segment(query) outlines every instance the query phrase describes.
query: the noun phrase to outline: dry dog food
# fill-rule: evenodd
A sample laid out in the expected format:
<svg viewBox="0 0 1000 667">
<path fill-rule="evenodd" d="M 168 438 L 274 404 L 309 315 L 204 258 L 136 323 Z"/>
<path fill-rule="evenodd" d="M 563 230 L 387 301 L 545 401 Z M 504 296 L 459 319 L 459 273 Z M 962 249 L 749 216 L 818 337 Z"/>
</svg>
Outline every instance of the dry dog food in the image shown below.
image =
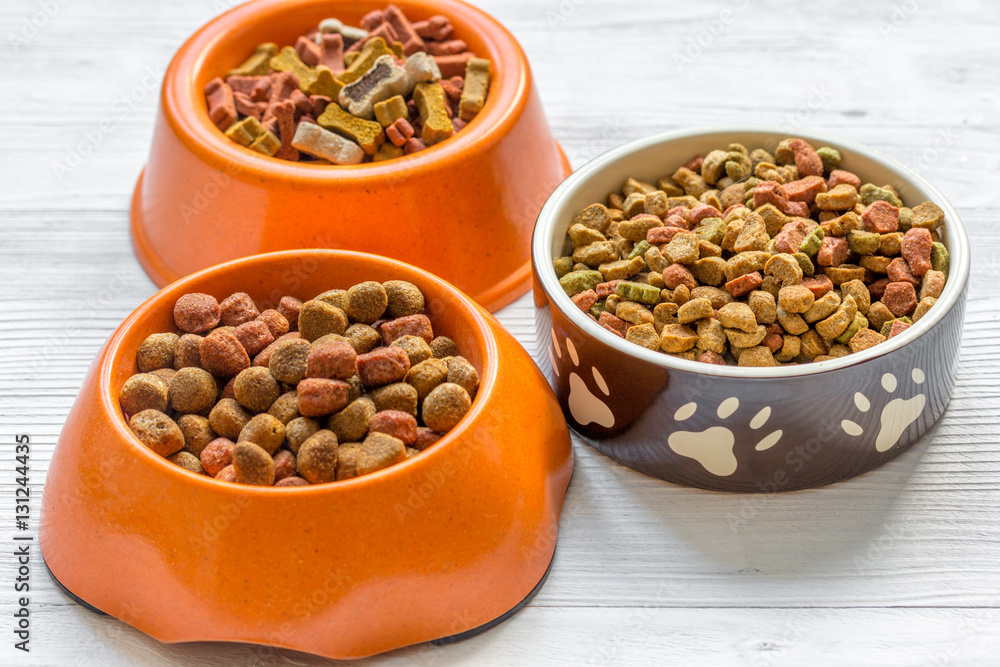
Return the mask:
<svg viewBox="0 0 1000 667">
<path fill-rule="evenodd" d="M 404 460 L 430 447 L 468 412 L 479 387 L 479 374 L 450 337 L 435 335 L 422 291 L 410 282 L 394 280 L 383 283 L 371 281 L 323 293 L 303 303 L 291 296 L 282 297 L 276 308 L 260 310 L 248 293 L 236 293 L 220 302 L 208 294 L 190 293 L 178 298 L 173 311 L 177 332 L 151 334 L 135 353 L 138 372 L 124 382 L 119 402 L 133 432 L 148 448 L 186 470 L 229 482 L 268 486 L 297 486 L 331 482 L 374 472 Z"/>
<path fill-rule="evenodd" d="M 413 22 L 394 4 L 364 15 L 361 27 L 347 26 L 335 18 L 323 20 L 316 28 L 298 37 L 294 45 L 260 44 L 241 65 L 207 84 L 204 91 L 209 118 L 231 140 L 254 151 L 285 160 L 344 165 L 386 160 L 410 154 L 445 140 L 460 130 L 481 111 L 489 91 L 491 61 L 476 57 L 464 41 L 455 37 L 451 22 L 443 15 Z M 187 306 L 197 315 L 197 299 Z"/>
<path fill-rule="evenodd" d="M 696 156 L 654 185 L 631 177 L 603 203 L 594 203 L 581 210 L 568 229 L 566 254 L 552 263 L 561 285 L 577 307 L 610 332 L 643 347 L 686 359 L 709 363 L 766 366 L 822 361 L 867 349 L 900 333 L 931 310 L 942 291 L 948 274 L 948 252 L 938 232 L 945 223 L 942 209 L 929 200 L 907 208 L 893 186 L 867 183 L 842 166 L 839 150 L 793 138 L 780 141 L 773 153 L 734 144 Z"/>
</svg>

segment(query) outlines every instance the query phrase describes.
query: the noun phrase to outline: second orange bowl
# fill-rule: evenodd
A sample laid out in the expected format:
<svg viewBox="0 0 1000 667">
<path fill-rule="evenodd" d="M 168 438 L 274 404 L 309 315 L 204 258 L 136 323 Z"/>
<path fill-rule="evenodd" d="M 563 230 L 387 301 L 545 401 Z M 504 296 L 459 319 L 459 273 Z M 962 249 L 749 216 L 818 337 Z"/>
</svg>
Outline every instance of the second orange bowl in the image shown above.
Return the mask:
<svg viewBox="0 0 1000 667">
<path fill-rule="evenodd" d="M 571 169 L 551 133 L 524 52 L 511 34 L 491 16 L 459 0 L 400 0 L 397 4 L 414 21 L 440 14 L 448 17 L 470 49 L 492 61 L 493 74 L 487 104 L 468 126 L 446 141 L 412 155 L 383 162 L 349 166 L 301 164 L 263 156 L 226 139 L 209 119 L 203 96 L 204 85 L 240 63 L 260 42 L 273 41 L 284 46 L 325 18 L 336 17 L 355 26 L 366 12 L 386 6 L 384 0 L 254 0 L 217 17 L 199 30 L 178 50 L 165 75 L 149 161 L 134 190 L 131 212 L 133 244 L 139 260 L 154 282 L 163 286 L 183 276 L 224 261 L 265 252 L 304 248 L 331 248 L 372 252 L 418 265 L 452 282 L 489 310 L 498 309 L 526 291 L 530 283 L 530 236 L 537 213 L 549 195 Z"/>
</svg>

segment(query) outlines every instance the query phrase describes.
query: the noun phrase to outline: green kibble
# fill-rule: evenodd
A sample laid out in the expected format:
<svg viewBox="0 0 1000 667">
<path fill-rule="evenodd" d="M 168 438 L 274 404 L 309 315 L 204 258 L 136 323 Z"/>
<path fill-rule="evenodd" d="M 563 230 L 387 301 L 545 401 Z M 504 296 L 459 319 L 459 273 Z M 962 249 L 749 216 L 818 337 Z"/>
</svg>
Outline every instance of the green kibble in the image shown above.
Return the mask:
<svg viewBox="0 0 1000 667">
<path fill-rule="evenodd" d="M 746 191 L 751 192 L 752 194 L 752 190 L 763 181 L 759 178 L 755 176 L 750 176 L 744 183 Z"/>
<path fill-rule="evenodd" d="M 868 321 L 861 313 L 857 313 L 854 319 L 847 329 L 835 339 L 839 343 L 847 345 L 857 332 L 868 326 Z"/>
<path fill-rule="evenodd" d="M 603 282 L 603 276 L 599 271 L 593 270 L 580 270 L 567 273 L 559 279 L 560 284 L 563 288 L 567 295 L 571 297 L 582 292 L 595 288 L 597 284 Z"/>
<path fill-rule="evenodd" d="M 604 311 L 605 313 L 604 302 L 598 302 L 591 307 L 588 312 L 595 318 L 599 318 Z"/>
<path fill-rule="evenodd" d="M 821 246 L 825 233 L 822 228 L 817 226 L 808 233 L 800 245 L 800 251 L 810 257 L 815 256 Z"/>
<path fill-rule="evenodd" d="M 931 262 L 933 270 L 944 272 L 946 278 L 949 271 L 950 263 L 950 259 L 948 251 L 942 242 L 933 242 L 931 249 Z"/>
<path fill-rule="evenodd" d="M 838 168 L 842 159 L 841 153 L 836 149 L 828 146 L 824 146 L 817 149 L 816 151 L 820 158 L 825 172 L 828 173 L 834 169 Z"/>
<path fill-rule="evenodd" d="M 558 278 L 562 278 L 571 271 L 574 263 L 572 257 L 564 256 L 565 257 L 560 257 L 553 260 L 553 267 Z"/>
<path fill-rule="evenodd" d="M 859 255 L 868 255 L 873 254 L 879 250 L 881 239 L 881 234 L 874 232 L 869 232 L 861 230 L 851 230 L 848 234 L 847 239 L 850 250 Z"/>
<path fill-rule="evenodd" d="M 913 212 L 911 208 L 907 207 L 901 207 L 899 210 L 898 231 L 906 233 L 912 226 Z"/>
<path fill-rule="evenodd" d="M 641 240 L 633 247 L 632 251 L 628 254 L 627 259 L 631 260 L 635 258 L 644 256 L 645 252 L 653 246 L 645 240 Z"/>
<path fill-rule="evenodd" d="M 798 263 L 805 277 L 813 276 L 815 272 L 815 267 L 810 257 L 806 254 L 802 252 L 793 253 L 792 256 Z"/>
<path fill-rule="evenodd" d="M 650 305 L 655 305 L 659 303 L 660 299 L 660 289 L 647 284 L 624 281 L 617 284 L 615 290 L 615 294 L 625 301 L 630 301 Z"/>
<path fill-rule="evenodd" d="M 879 200 L 887 202 L 896 207 L 902 207 L 902 202 L 897 196 L 888 190 L 881 188 L 870 183 L 865 183 L 860 190 L 860 196 L 862 204 L 867 206 Z"/>
<path fill-rule="evenodd" d="M 726 226 L 724 221 L 719 218 L 711 217 L 702 220 L 698 228 L 695 229 L 695 233 L 698 240 L 702 240 L 720 246 L 725 234 Z"/>
<path fill-rule="evenodd" d="M 885 321 L 882 327 L 880 333 L 883 337 L 888 338 L 891 332 L 892 326 L 895 318 Z"/>
</svg>

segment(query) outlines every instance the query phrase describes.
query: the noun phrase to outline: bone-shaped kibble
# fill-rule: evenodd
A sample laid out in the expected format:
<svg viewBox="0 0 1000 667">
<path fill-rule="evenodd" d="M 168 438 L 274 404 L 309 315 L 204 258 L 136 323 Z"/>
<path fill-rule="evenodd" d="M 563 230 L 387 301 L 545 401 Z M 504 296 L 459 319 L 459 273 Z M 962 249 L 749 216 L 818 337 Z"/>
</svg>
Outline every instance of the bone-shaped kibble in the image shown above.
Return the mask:
<svg viewBox="0 0 1000 667">
<path fill-rule="evenodd" d="M 468 122 L 477 115 L 484 105 L 490 81 L 490 60 L 478 58 L 471 58 L 466 65 L 464 84 L 459 104 L 459 116 L 461 120 Z"/>
<path fill-rule="evenodd" d="M 455 131 L 445 103 L 445 95 L 441 86 L 437 83 L 422 82 L 416 85 L 413 92 L 413 97 L 422 122 L 422 129 L 421 136 L 424 143 L 432 145 L 450 137 Z"/>
<path fill-rule="evenodd" d="M 344 85 L 335 76 L 329 68 L 323 65 L 319 65 L 316 69 L 316 78 L 314 82 L 309 85 L 306 92 L 310 95 L 320 95 L 336 99 Z"/>
<path fill-rule="evenodd" d="M 277 121 L 281 145 L 275 156 L 281 159 L 296 161 L 299 159 L 299 152 L 292 146 L 292 142 L 295 132 L 295 104 L 290 98 L 273 106 L 271 110 Z"/>
<path fill-rule="evenodd" d="M 319 64 L 329 68 L 334 74 L 338 74 L 344 70 L 343 53 L 343 49 L 344 43 L 342 34 L 337 33 L 319 34 L 321 52 Z"/>
<path fill-rule="evenodd" d="M 376 120 L 384 127 L 388 127 L 394 123 L 398 118 L 408 118 L 408 111 L 405 99 L 401 95 L 397 95 L 373 105 Z"/>
<path fill-rule="evenodd" d="M 362 119 L 355 116 L 342 109 L 338 104 L 331 102 L 316 122 L 323 128 L 335 132 L 354 141 L 369 155 L 373 155 L 381 144 L 385 142 L 385 135 L 382 127 L 379 123 Z"/>
<path fill-rule="evenodd" d="M 269 74 L 269 60 L 278 53 L 278 48 L 276 44 L 268 42 L 258 45 L 252 54 L 239 66 L 229 71 L 227 76 L 257 76 Z"/>
<path fill-rule="evenodd" d="M 413 23 L 412 25 L 417 34 L 425 39 L 437 41 L 442 41 L 446 40 L 452 35 L 453 27 L 448 18 L 440 15 L 436 15 L 425 21 L 417 22 Z"/>
<path fill-rule="evenodd" d="M 225 134 L 228 138 L 241 145 L 268 156 L 274 156 L 281 146 L 281 142 L 275 134 L 265 129 L 255 117 L 248 117 L 236 123 L 232 124 Z"/>
<path fill-rule="evenodd" d="M 389 45 L 398 42 L 398 36 L 390 24 L 384 23 L 373 30 L 369 32 L 368 36 L 362 40 L 356 42 L 347 49 L 347 52 L 352 53 L 361 50 L 368 41 L 378 38 L 382 39 Z M 399 49 L 402 50 L 402 44 Z"/>
<path fill-rule="evenodd" d="M 309 88 L 316 82 L 317 75 L 316 70 L 306 65 L 300 58 L 294 47 L 286 46 L 275 56 L 269 60 L 271 68 L 280 72 L 292 72 L 299 78 L 299 88 L 304 92 L 309 92 Z"/>
<path fill-rule="evenodd" d="M 235 91 L 233 93 L 236 111 L 243 116 L 251 116 L 259 120 L 266 108 L 266 104 L 252 101 L 249 94 L 243 92 Z"/>
<path fill-rule="evenodd" d="M 216 77 L 207 84 L 204 90 L 209 116 L 212 121 L 220 130 L 224 131 L 236 120 L 237 116 L 232 88 L 220 78 Z"/>
<path fill-rule="evenodd" d="M 433 56 L 440 70 L 442 78 L 450 78 L 454 76 L 463 76 L 468 61 L 475 55 L 470 52 L 465 52 L 453 55 Z"/>
<path fill-rule="evenodd" d="M 413 54 L 409 56 L 404 64 L 404 69 L 408 78 L 408 84 L 407 94 L 412 91 L 413 87 L 418 83 L 423 82 L 431 82 L 438 81 L 441 77 L 440 70 L 433 58 L 426 53 L 421 51 Z"/>
<path fill-rule="evenodd" d="M 360 78 L 344 87 L 339 94 L 338 100 L 341 106 L 351 113 L 362 118 L 370 119 L 374 117 L 373 104 L 406 93 L 408 88 L 408 78 L 404 69 L 395 64 L 394 57 L 386 55 L 377 59 L 373 67 Z"/>
<path fill-rule="evenodd" d="M 378 150 L 373 157 L 373 163 L 400 157 L 405 153 L 403 149 L 391 143 L 384 143 Z"/>
<path fill-rule="evenodd" d="M 427 44 L 426 52 L 433 56 L 438 56 L 453 55 L 465 52 L 467 49 L 467 43 L 462 40 L 451 40 L 443 42 L 432 42 Z"/>
<path fill-rule="evenodd" d="M 315 41 L 308 39 L 301 35 L 296 41 L 295 50 L 302 62 L 309 67 L 314 67 L 320 62 L 321 52 L 321 47 Z"/>
<path fill-rule="evenodd" d="M 426 47 L 424 42 L 414 29 L 412 25 L 400 8 L 391 4 L 384 11 L 384 18 L 387 23 L 392 26 L 398 36 L 398 39 L 403 45 L 404 54 L 410 55 L 419 51 L 423 51 Z"/>
<path fill-rule="evenodd" d="M 385 13 L 381 10 L 374 10 L 364 15 L 361 20 L 361 24 L 364 29 L 370 32 L 376 29 L 377 27 L 385 22 Z"/>
<path fill-rule="evenodd" d="M 333 18 L 321 20 L 318 27 L 321 35 L 327 33 L 337 33 L 342 36 L 344 46 L 348 47 L 359 41 L 364 39 L 368 36 L 368 32 L 362 29 L 344 25 L 340 20 Z"/>
<path fill-rule="evenodd" d="M 366 42 L 359 55 L 348 65 L 346 70 L 338 75 L 337 79 L 346 86 L 360 78 L 374 66 L 376 59 L 386 55 L 394 56 L 394 52 L 388 48 L 383 38 L 377 37 Z"/>
<path fill-rule="evenodd" d="M 296 149 L 334 164 L 357 164 L 361 162 L 365 154 L 361 147 L 349 140 L 339 135 L 324 129 L 318 125 L 301 121 L 290 144 Z"/>
</svg>

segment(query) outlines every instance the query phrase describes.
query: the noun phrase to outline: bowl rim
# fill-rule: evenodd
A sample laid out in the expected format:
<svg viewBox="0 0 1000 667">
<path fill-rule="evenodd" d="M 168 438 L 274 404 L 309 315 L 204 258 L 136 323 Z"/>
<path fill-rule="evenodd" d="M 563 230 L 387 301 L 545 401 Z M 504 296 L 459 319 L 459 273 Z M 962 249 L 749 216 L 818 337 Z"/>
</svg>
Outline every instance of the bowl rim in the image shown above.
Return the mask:
<svg viewBox="0 0 1000 667">
<path fill-rule="evenodd" d="M 97 379 L 101 405 L 108 412 L 115 434 L 125 439 L 136 450 L 135 455 L 156 466 L 160 466 L 165 474 L 176 476 L 177 482 L 206 485 L 205 490 L 239 495 L 252 494 L 283 494 L 287 497 L 301 497 L 307 494 L 348 493 L 361 486 L 389 483 L 398 475 L 418 474 L 417 468 L 442 460 L 453 449 L 460 446 L 468 431 L 478 425 L 497 383 L 499 360 L 498 345 L 486 318 L 492 317 L 469 297 L 449 283 L 431 273 L 405 262 L 364 252 L 330 249 L 311 249 L 270 252 L 237 259 L 210 267 L 184 277 L 159 290 L 143 302 L 120 324 L 106 344 Z M 475 324 L 474 337 L 482 341 L 485 353 L 480 374 L 480 386 L 469 410 L 456 426 L 420 454 L 378 471 L 350 479 L 298 487 L 267 487 L 220 481 L 206 475 L 195 474 L 170 462 L 144 445 L 130 429 L 111 386 L 115 360 L 124 353 L 123 345 L 129 331 L 141 319 L 164 306 L 164 301 L 189 291 L 188 286 L 231 270 L 246 270 L 254 265 L 276 260 L 297 261 L 310 258 L 332 262 L 373 261 L 390 265 L 394 270 L 411 271 L 423 280 L 455 298 Z"/>
<path fill-rule="evenodd" d="M 498 21 L 486 12 L 462 0 L 416 0 L 434 12 L 463 21 L 493 52 L 510 56 L 504 61 L 493 57 L 490 91 L 483 109 L 461 130 L 448 139 L 418 152 L 384 161 L 351 165 L 326 165 L 283 160 L 257 153 L 226 138 L 208 116 L 203 91 L 195 85 L 198 73 L 211 66 L 208 56 L 220 48 L 219 43 L 230 33 L 261 22 L 274 13 L 291 12 L 300 7 L 339 3 L 345 0 L 253 0 L 232 8 L 208 21 L 185 41 L 172 58 L 164 77 L 160 98 L 161 112 L 182 144 L 205 159 L 220 162 L 231 175 L 253 175 L 282 180 L 290 179 L 326 182 L 339 179 L 369 179 L 402 178 L 413 172 L 438 166 L 472 150 L 479 151 L 495 145 L 509 132 L 527 105 L 533 79 L 526 55 L 514 36 Z"/>
<path fill-rule="evenodd" d="M 953 207 L 940 191 L 907 166 L 884 154 L 861 144 L 829 133 L 789 130 L 774 126 L 748 124 L 708 126 L 658 133 L 628 142 L 603 153 L 576 170 L 553 192 L 539 213 L 532 239 L 532 258 L 537 276 L 551 306 L 556 307 L 584 332 L 604 344 L 630 356 L 666 369 L 718 377 L 757 379 L 798 377 L 821 374 L 868 362 L 898 350 L 929 331 L 954 307 L 964 293 L 969 277 L 971 249 L 964 225 Z M 950 263 L 948 279 L 941 296 L 927 314 L 901 334 L 868 349 L 839 358 L 806 364 L 763 368 L 708 364 L 674 357 L 633 344 L 605 330 L 576 307 L 559 284 L 553 268 L 549 240 L 553 228 L 559 221 L 556 215 L 564 200 L 586 185 L 590 178 L 614 166 L 616 162 L 632 154 L 658 145 L 665 147 L 674 141 L 703 135 L 753 133 L 781 137 L 793 136 L 843 149 L 865 157 L 893 172 L 900 180 L 913 182 L 932 195 L 932 199 L 945 213 Z"/>
</svg>

